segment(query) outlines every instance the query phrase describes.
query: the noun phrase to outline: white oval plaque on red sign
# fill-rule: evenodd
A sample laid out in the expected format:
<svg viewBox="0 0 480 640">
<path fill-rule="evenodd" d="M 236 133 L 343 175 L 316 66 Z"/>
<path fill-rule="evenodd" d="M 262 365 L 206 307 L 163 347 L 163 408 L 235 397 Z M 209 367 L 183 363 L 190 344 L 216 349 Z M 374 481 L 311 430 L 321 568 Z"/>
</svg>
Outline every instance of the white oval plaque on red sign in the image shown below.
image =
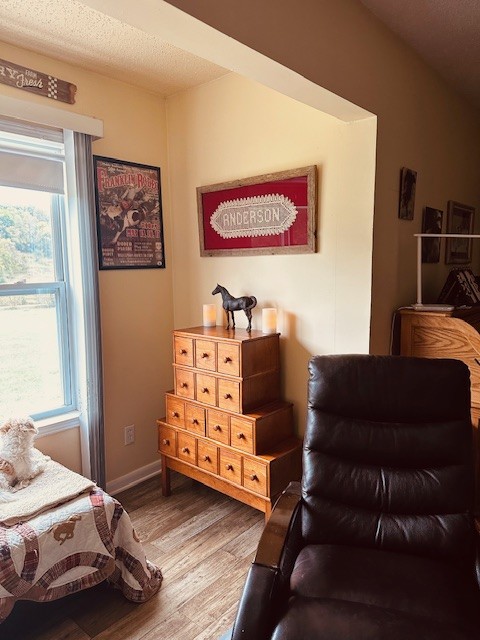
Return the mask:
<svg viewBox="0 0 480 640">
<path fill-rule="evenodd" d="M 282 194 L 269 194 L 267 195 L 242 198 L 222 202 L 210 217 L 210 226 L 223 238 L 254 237 L 281 234 L 290 228 L 297 216 L 297 209 L 293 202 Z"/>
</svg>

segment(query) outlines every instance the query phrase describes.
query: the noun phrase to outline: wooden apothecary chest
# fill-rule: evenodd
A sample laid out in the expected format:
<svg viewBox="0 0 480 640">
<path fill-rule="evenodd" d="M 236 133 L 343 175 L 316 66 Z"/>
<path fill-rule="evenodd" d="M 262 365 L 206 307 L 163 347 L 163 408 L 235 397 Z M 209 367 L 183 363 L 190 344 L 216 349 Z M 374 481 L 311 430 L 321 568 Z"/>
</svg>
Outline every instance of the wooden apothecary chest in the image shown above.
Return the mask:
<svg viewBox="0 0 480 640">
<path fill-rule="evenodd" d="M 157 421 L 159 450 L 162 460 L 162 489 L 164 496 L 170 493 L 170 470 L 173 469 L 264 512 L 268 519 L 274 500 L 290 481 L 301 477 L 301 441 L 293 435 L 292 404 L 280 399 L 279 334 L 264 334 L 260 331 L 228 330 L 218 327 L 194 327 L 173 332 L 174 390 L 166 394 L 166 417 Z"/>
</svg>

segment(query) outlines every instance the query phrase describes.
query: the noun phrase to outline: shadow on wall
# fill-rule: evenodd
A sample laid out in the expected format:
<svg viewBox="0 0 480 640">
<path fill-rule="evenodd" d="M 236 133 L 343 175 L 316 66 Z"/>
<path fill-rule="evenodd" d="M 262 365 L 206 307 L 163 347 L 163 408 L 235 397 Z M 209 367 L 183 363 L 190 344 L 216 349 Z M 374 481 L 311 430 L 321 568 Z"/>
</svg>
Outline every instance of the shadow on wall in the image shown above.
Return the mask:
<svg viewBox="0 0 480 640">
<path fill-rule="evenodd" d="M 286 337 L 280 339 L 281 396 L 293 404 L 294 431 L 299 437 L 303 437 L 305 427 L 307 407 L 308 363 L 312 355 L 297 338 L 297 325 L 298 319 L 296 315 L 287 311 L 283 311 L 283 329 Z M 286 377 L 293 372 L 303 372 L 295 377 L 287 381 Z M 288 387 L 290 392 L 285 391 Z"/>
</svg>

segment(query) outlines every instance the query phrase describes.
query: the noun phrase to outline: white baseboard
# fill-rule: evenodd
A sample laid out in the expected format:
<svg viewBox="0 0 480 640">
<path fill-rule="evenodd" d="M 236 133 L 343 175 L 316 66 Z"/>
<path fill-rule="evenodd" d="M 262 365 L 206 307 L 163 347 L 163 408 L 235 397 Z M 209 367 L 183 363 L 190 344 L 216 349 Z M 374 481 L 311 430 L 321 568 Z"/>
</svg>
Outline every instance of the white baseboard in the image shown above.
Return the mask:
<svg viewBox="0 0 480 640">
<path fill-rule="evenodd" d="M 161 469 L 161 462 L 158 460 L 135 470 L 127 474 L 108 482 L 107 481 L 106 489 L 108 493 L 113 495 L 132 487 L 160 473 Z"/>
</svg>

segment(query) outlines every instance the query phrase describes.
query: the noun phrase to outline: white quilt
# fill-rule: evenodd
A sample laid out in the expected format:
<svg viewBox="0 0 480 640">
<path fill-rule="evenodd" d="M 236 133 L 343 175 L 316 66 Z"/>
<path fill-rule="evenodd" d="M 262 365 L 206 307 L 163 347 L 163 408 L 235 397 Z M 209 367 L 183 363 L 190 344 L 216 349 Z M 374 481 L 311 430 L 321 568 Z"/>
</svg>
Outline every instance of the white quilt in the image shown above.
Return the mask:
<svg viewBox="0 0 480 640">
<path fill-rule="evenodd" d="M 11 526 L 0 525 L 0 623 L 8 616 L 16 600 L 49 601 L 95 585 L 106 579 L 122 591 L 126 598 L 135 602 L 144 602 L 159 590 L 162 580 L 161 570 L 147 560 L 129 517 L 119 502 L 95 486 L 91 491 L 83 494 L 67 502 Z"/>
</svg>

